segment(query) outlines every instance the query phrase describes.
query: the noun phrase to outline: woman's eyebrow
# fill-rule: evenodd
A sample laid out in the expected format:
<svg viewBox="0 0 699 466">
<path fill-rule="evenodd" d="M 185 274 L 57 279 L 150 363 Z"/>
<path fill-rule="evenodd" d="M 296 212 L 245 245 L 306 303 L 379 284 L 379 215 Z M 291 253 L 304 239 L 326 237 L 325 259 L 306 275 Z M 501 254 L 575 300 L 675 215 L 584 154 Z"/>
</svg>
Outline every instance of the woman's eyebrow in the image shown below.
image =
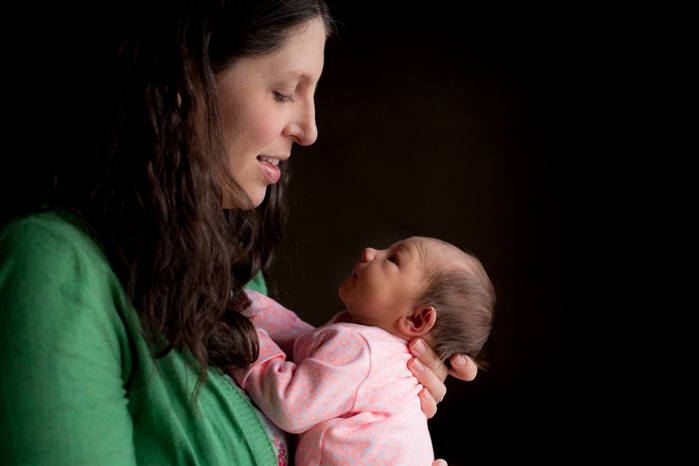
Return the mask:
<svg viewBox="0 0 699 466">
<path fill-rule="evenodd" d="M 301 70 L 293 69 L 289 69 L 291 70 L 284 71 L 279 74 L 279 78 L 283 80 L 291 79 L 295 79 L 303 81 L 313 81 L 314 79 L 310 74 L 305 71 Z M 320 76 L 318 80 L 320 80 Z"/>
<path fill-rule="evenodd" d="M 298 70 L 291 70 L 281 73 L 281 77 L 286 79 L 291 78 L 309 78 L 309 76 L 306 72 Z"/>
</svg>

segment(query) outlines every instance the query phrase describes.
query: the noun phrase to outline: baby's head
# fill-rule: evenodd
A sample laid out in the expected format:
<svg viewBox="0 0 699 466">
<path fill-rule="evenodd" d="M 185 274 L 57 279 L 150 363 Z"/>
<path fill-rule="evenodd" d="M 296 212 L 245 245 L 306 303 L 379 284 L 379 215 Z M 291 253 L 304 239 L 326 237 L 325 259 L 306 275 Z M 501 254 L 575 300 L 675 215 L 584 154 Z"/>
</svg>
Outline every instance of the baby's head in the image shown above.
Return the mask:
<svg viewBox="0 0 699 466">
<path fill-rule="evenodd" d="M 385 250 L 364 249 L 361 262 L 355 265 L 352 275 L 340 286 L 339 293 L 355 323 L 379 327 L 401 338 L 410 339 L 419 336 L 424 337 L 442 360 L 447 361 L 455 353 L 467 354 L 478 363 L 478 355 L 490 332 L 495 302 L 494 288 L 478 259 L 443 241 L 421 237 L 413 237 L 396 243 Z"/>
</svg>

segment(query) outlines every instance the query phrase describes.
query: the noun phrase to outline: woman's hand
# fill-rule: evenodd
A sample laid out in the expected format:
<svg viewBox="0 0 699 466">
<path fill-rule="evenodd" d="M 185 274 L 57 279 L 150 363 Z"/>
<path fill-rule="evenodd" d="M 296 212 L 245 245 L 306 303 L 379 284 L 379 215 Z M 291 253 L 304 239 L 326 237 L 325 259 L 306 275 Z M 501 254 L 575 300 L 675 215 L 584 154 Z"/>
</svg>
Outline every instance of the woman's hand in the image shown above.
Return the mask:
<svg viewBox="0 0 699 466">
<path fill-rule="evenodd" d="M 448 466 L 446 462 L 444 460 L 440 459 L 439 459 L 435 461 L 432 466 Z"/>
<path fill-rule="evenodd" d="M 420 398 L 422 410 L 428 419 L 432 418 L 436 413 L 438 400 L 442 400 L 446 393 L 446 387 L 443 382 L 449 374 L 462 380 L 469 381 L 473 380 L 477 374 L 477 366 L 469 357 L 458 354 L 451 357 L 451 369 L 441 362 L 432 349 L 420 338 L 415 338 L 409 343 L 409 348 L 414 357 L 408 363 L 409 368 L 424 388 L 420 393 Z"/>
</svg>

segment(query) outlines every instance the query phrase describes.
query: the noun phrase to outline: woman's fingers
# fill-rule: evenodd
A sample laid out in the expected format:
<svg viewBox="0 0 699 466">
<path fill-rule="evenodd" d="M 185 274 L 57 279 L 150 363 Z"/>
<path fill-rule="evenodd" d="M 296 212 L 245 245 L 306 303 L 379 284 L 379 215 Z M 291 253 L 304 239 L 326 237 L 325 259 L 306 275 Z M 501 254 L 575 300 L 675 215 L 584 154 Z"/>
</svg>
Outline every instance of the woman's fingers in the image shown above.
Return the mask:
<svg viewBox="0 0 699 466">
<path fill-rule="evenodd" d="M 448 369 L 441 361 L 430 347 L 426 344 L 424 340 L 420 338 L 415 338 L 410 342 L 409 347 L 412 354 L 421 362 L 442 382 L 445 380 L 448 374 Z M 425 385 L 418 375 L 418 380 L 424 385 Z M 430 391 L 434 396 L 435 394 L 430 388 Z"/>
<path fill-rule="evenodd" d="M 446 461 L 442 460 L 443 459 L 439 459 L 435 461 L 432 466 L 448 466 Z"/>
<path fill-rule="evenodd" d="M 472 381 L 477 376 L 478 369 L 474 361 L 469 357 L 458 354 L 451 357 L 451 368 L 448 372 L 448 374 L 465 381 Z"/>
<path fill-rule="evenodd" d="M 420 395 L 421 409 L 428 419 L 432 418 L 436 414 L 438 401 L 442 400 L 446 393 L 446 387 L 443 382 L 448 374 L 447 368 L 439 359 L 431 348 L 426 344 L 424 340 L 419 338 L 411 340 L 409 346 L 411 353 L 416 357 L 411 359 L 408 363 L 409 368 L 424 388 Z"/>
<path fill-rule="evenodd" d="M 410 352 L 416 357 L 409 359 L 408 366 L 410 370 L 424 388 L 420 395 L 421 409 L 428 419 L 432 418 L 437 412 L 437 404 L 446 396 L 446 387 L 444 382 L 448 374 L 462 380 L 471 381 L 476 377 L 478 369 L 473 360 L 466 356 L 458 354 L 453 356 L 450 361 L 453 368 L 449 369 L 442 363 L 431 348 L 420 338 L 415 338 L 409 344 Z"/>
<path fill-rule="evenodd" d="M 437 402 L 442 400 L 446 393 L 446 387 L 442 381 L 436 376 L 434 372 L 425 366 L 416 358 L 412 358 L 408 363 L 408 367 L 418 380 L 419 383 L 423 385 L 424 389 L 420 395 L 420 399 L 423 411 L 428 419 L 435 415 L 437 408 Z"/>
<path fill-rule="evenodd" d="M 427 419 L 431 419 L 436 414 L 437 410 L 437 404 L 430 394 L 426 388 L 423 388 L 419 395 L 421 405 L 421 409 L 425 415 Z"/>
</svg>

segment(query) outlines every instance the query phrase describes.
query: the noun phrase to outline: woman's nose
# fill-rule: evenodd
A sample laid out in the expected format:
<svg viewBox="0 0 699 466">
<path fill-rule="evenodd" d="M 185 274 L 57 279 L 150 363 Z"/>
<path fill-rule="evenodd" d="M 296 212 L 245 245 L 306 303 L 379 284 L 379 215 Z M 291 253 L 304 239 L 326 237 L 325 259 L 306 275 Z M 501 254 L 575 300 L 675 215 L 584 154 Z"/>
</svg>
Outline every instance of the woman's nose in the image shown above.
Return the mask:
<svg viewBox="0 0 699 466">
<path fill-rule="evenodd" d="M 296 105 L 294 113 L 291 120 L 287 126 L 287 135 L 292 136 L 295 140 L 295 142 L 303 146 L 307 146 L 311 145 L 316 141 L 318 134 L 315 117 L 315 107 L 313 98 L 296 102 L 290 105 Z"/>
<path fill-rule="evenodd" d="M 375 249 L 371 248 L 367 248 L 363 251 L 362 256 L 363 263 L 364 262 L 369 262 L 373 261 L 376 256 L 377 251 Z"/>
</svg>

